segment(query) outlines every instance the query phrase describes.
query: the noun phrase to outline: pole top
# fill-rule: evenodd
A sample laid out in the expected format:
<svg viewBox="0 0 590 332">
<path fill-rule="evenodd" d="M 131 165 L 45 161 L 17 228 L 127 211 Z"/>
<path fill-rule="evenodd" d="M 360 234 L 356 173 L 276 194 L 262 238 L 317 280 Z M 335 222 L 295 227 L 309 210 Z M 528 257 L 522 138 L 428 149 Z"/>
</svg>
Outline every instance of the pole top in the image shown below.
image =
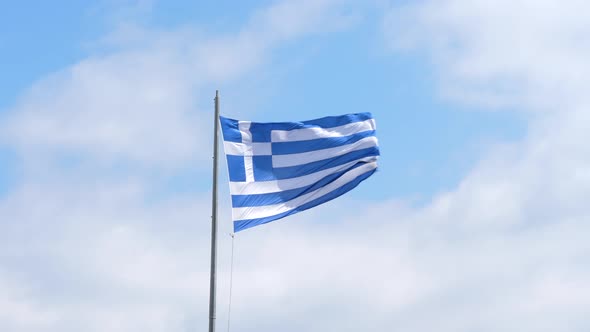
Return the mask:
<svg viewBox="0 0 590 332">
<path fill-rule="evenodd" d="M 216 90 L 216 99 L 219 95 L 219 90 Z"/>
</svg>

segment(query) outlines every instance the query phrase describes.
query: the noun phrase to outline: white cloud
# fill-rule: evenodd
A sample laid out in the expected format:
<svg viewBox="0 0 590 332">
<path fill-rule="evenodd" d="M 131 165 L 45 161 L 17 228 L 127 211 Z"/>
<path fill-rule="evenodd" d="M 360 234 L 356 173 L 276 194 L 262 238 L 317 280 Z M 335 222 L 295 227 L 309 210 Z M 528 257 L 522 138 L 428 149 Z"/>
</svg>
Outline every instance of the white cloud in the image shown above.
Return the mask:
<svg viewBox="0 0 590 332">
<path fill-rule="evenodd" d="M 55 322 L 57 318 L 54 312 L 49 307 L 42 307 L 37 303 L 30 301 L 30 295 L 19 282 L 10 282 L 3 274 L 0 269 L 0 293 L 3 295 L 0 298 L 0 326 L 7 330 L 13 330 L 18 329 L 22 331 L 33 331 L 41 327 Z"/>
<path fill-rule="evenodd" d="M 588 2 L 573 0 L 566 3 L 552 0 L 532 1 L 528 0 L 492 2 L 480 1 L 444 0 L 439 2 L 424 1 L 417 5 L 398 7 L 388 13 L 385 25 L 391 46 L 404 48 L 423 47 L 428 51 L 441 75 L 443 93 L 455 99 L 493 106 L 537 102 L 540 110 L 545 103 L 550 102 L 552 109 L 565 104 L 570 108 L 569 99 L 576 104 L 583 93 L 583 85 L 589 69 L 585 60 L 590 52 L 590 45 L 584 36 L 588 34 Z M 555 100 L 560 98 L 560 103 L 556 105 Z"/>
<path fill-rule="evenodd" d="M 43 149 L 70 150 L 101 159 L 127 159 L 152 163 L 174 164 L 184 162 L 192 158 L 199 147 L 198 142 L 205 140 L 204 131 L 195 111 L 190 85 L 182 71 L 182 67 L 175 64 L 175 56 L 164 51 L 154 51 L 143 54 L 139 53 L 116 54 L 83 61 L 50 78 L 37 83 L 29 94 L 25 96 L 13 112 L 13 118 L 4 123 L 4 134 L 9 140 L 22 148 Z"/>
<path fill-rule="evenodd" d="M 166 330 L 183 331 L 182 325 L 193 319 L 205 319 L 206 302 L 201 300 L 207 296 L 208 265 L 207 236 L 209 229 L 207 208 L 201 203 L 205 200 L 200 194 L 173 198 L 150 205 L 144 204 L 145 192 L 132 183 L 72 184 L 67 182 L 60 185 L 33 183 L 0 203 L 0 213 L 2 217 L 0 286 L 4 277 L 12 281 L 9 291 L 2 294 L 7 308 L 0 317 L 0 329 L 10 331 L 45 331 L 105 330 L 122 331 L 136 330 L 161 331 Z"/>
<path fill-rule="evenodd" d="M 453 215 L 436 216 L 428 209 L 420 210 L 392 208 L 392 202 L 386 202 L 367 211 L 349 212 L 348 218 L 321 223 L 333 213 L 354 202 L 339 202 L 323 209 L 325 213 L 308 218 L 297 218 L 240 236 L 234 290 L 234 325 L 248 331 L 263 322 L 266 330 L 275 330 L 281 326 L 287 331 L 321 331 L 333 328 L 346 331 L 380 331 L 398 328 L 407 331 L 420 331 L 436 329 L 443 331 L 498 330 L 530 331 L 567 325 L 580 327 L 571 331 L 583 331 L 586 326 L 585 307 L 590 304 L 588 278 L 590 271 L 585 263 L 584 255 L 590 248 L 584 238 L 589 229 L 583 217 L 520 229 L 480 227 L 460 224 Z"/>
</svg>

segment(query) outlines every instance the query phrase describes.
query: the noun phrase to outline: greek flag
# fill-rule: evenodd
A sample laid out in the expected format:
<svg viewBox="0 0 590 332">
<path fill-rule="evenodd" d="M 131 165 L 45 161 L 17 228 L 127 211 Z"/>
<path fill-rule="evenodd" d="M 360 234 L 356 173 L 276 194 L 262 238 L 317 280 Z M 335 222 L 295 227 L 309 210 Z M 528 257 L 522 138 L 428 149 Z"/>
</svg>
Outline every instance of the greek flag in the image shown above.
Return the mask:
<svg viewBox="0 0 590 332">
<path fill-rule="evenodd" d="M 225 152 L 228 166 L 232 204 L 232 216 L 235 232 L 266 223 L 312 208 L 340 196 L 354 188 L 376 171 L 379 152 L 375 121 L 370 113 L 361 113 L 327 117 L 314 120 L 299 122 L 262 123 L 243 121 L 220 117 Z"/>
</svg>

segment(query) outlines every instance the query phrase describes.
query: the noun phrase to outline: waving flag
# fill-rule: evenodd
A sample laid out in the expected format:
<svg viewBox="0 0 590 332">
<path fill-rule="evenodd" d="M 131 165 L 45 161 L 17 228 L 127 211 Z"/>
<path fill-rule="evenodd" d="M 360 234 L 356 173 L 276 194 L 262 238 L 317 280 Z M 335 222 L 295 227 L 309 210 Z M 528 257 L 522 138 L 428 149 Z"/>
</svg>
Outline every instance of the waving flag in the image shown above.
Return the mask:
<svg viewBox="0 0 590 332">
<path fill-rule="evenodd" d="M 220 117 L 225 152 L 229 171 L 232 212 L 235 232 L 273 221 L 327 202 L 351 190 L 376 171 L 379 152 L 378 143 L 375 133 L 375 122 L 370 113 L 359 113 L 299 122 L 261 123 L 242 121 Z"/>
</svg>

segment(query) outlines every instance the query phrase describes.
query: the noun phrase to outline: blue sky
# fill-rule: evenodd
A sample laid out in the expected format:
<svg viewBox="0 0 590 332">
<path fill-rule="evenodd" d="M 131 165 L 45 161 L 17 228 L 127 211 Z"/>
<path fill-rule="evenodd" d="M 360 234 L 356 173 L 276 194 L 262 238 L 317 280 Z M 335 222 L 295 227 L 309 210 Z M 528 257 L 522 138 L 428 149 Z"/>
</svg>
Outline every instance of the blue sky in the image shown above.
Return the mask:
<svg viewBox="0 0 590 332">
<path fill-rule="evenodd" d="M 3 75 L 1 90 L 1 105 L 3 110 L 12 105 L 18 96 L 38 78 L 60 69 L 74 62 L 84 56 L 83 43 L 96 37 L 105 30 L 105 23 L 103 18 L 90 14 L 90 9 L 75 3 L 64 6 L 57 6 L 47 3 L 36 3 L 24 1 L 11 4 L 3 12 L 1 26 L 2 30 L 1 37 L 3 47 L 1 68 Z"/>
<path fill-rule="evenodd" d="M 590 181 L 587 148 L 588 99 L 586 91 L 590 46 L 582 36 L 587 35 L 588 5 L 582 2 L 537 1 L 407 1 L 291 0 L 230 2 L 100 0 L 84 2 L 35 3 L 26 1 L 1 5 L 0 20 L 0 295 L 0 331 L 201 331 L 207 322 L 211 131 L 214 92 L 219 88 L 223 115 L 253 121 L 290 121 L 371 110 L 377 121 L 381 153 L 379 172 L 342 198 L 284 220 L 240 233 L 237 240 L 232 331 L 324 331 L 328 326 L 342 331 L 387 331 L 394 327 L 409 331 L 477 331 L 561 329 L 566 322 L 574 332 L 589 329 L 584 310 L 590 303 L 590 272 L 584 260 L 590 249 L 582 235 L 588 232 Z M 227 317 L 229 238 L 223 234 L 220 244 L 219 329 Z M 221 173 L 221 234 L 231 231 L 225 170 Z"/>
</svg>

